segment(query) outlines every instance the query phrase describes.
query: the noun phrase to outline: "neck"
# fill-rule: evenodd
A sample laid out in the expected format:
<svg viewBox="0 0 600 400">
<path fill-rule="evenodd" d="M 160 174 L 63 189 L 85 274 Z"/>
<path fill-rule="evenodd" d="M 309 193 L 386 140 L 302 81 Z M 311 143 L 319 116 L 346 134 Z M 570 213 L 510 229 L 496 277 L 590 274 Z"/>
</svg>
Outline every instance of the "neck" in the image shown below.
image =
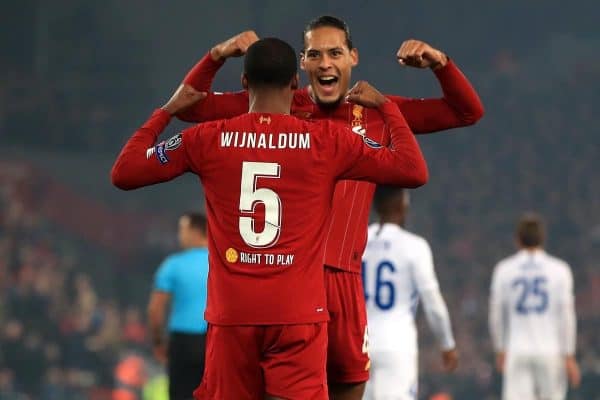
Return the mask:
<svg viewBox="0 0 600 400">
<path fill-rule="evenodd" d="M 321 111 L 332 111 L 336 109 L 343 101 L 343 97 L 340 98 L 336 101 L 329 103 L 325 103 L 319 102 L 314 93 L 312 86 L 309 85 L 307 90 L 310 98 L 313 102 L 313 103 L 317 105 Z"/>
<path fill-rule="evenodd" d="M 380 219 L 380 224 L 382 225 L 386 223 L 389 223 L 394 224 L 399 226 L 403 226 L 405 221 L 404 220 L 404 216 L 402 215 L 382 215 Z"/>
<path fill-rule="evenodd" d="M 290 114 L 291 102 L 292 102 L 293 92 L 287 88 L 263 88 L 256 90 L 249 90 L 249 112 L 254 113 L 287 114 Z"/>
<path fill-rule="evenodd" d="M 197 240 L 192 240 L 186 247 L 185 245 L 185 250 L 191 249 L 194 248 L 200 248 L 207 247 L 207 240 L 198 238 Z"/>
<path fill-rule="evenodd" d="M 521 250 L 522 249 L 529 252 L 533 252 L 543 250 L 543 247 L 541 246 L 521 246 Z"/>
</svg>

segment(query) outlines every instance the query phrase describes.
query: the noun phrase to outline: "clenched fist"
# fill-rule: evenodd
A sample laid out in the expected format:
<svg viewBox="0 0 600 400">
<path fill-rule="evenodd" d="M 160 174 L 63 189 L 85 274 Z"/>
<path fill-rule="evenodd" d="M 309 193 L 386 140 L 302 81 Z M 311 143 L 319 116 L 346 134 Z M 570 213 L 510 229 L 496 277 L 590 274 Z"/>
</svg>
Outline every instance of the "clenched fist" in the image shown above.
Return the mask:
<svg viewBox="0 0 600 400">
<path fill-rule="evenodd" d="M 365 107 L 372 108 L 376 108 L 380 106 L 387 101 L 386 97 L 366 81 L 358 81 L 348 92 L 346 96 L 347 101 L 361 105 Z"/>
<path fill-rule="evenodd" d="M 404 41 L 397 52 L 397 56 L 398 62 L 402 65 L 420 68 L 428 68 L 437 69 L 445 66 L 448 61 L 448 57 L 444 53 L 437 49 L 422 41 L 413 39 Z"/>
<path fill-rule="evenodd" d="M 239 57 L 245 54 L 249 46 L 258 40 L 258 36 L 252 29 L 238 34 L 227 40 L 214 46 L 210 51 L 211 56 L 214 61 L 223 61 L 230 57 Z"/>
</svg>

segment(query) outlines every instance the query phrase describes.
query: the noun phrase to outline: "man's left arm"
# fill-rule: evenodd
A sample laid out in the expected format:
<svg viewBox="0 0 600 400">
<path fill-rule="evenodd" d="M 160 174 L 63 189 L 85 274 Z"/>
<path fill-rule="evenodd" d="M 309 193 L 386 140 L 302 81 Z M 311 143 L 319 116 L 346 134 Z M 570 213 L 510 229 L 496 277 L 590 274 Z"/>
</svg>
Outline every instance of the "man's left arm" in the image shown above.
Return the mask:
<svg viewBox="0 0 600 400">
<path fill-rule="evenodd" d="M 469 81 L 452 60 L 448 58 L 446 54 L 424 42 L 416 40 L 406 40 L 398 50 L 397 57 L 398 61 L 401 65 L 419 68 L 430 68 L 438 80 L 443 92 L 443 98 L 412 99 L 399 96 L 386 96 L 398 104 L 409 125 L 414 133 L 427 133 L 459 127 L 471 125 L 477 122 L 483 115 L 484 109 L 477 93 Z"/>
</svg>

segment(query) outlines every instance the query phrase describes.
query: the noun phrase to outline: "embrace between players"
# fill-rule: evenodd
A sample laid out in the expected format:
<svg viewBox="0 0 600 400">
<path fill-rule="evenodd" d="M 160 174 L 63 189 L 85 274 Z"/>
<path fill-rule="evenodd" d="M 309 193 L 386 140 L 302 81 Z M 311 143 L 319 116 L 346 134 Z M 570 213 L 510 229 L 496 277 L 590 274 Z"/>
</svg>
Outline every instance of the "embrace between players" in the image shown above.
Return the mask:
<svg viewBox="0 0 600 400">
<path fill-rule="evenodd" d="M 368 217 L 376 183 L 411 188 L 425 184 L 429 178 L 426 164 L 414 135 L 469 125 L 480 119 L 484 111 L 476 92 L 455 64 L 444 53 L 418 40 L 406 40 L 396 53 L 400 65 L 431 69 L 442 87 L 442 99 L 413 99 L 382 94 L 363 80 L 350 87 L 351 70 L 359 61 L 345 22 L 327 15 L 313 20 L 304 31 L 300 65 L 307 75 L 310 85 L 298 89 L 296 53 L 288 44 L 275 38 L 259 39 L 253 31 L 244 32 L 212 48 L 189 73 L 171 99 L 145 122 L 128 141 L 112 168 L 112 183 L 125 190 L 168 181 L 188 171 L 198 175 L 204 189 L 208 222 L 210 271 L 208 281 L 206 371 L 194 397 L 198 399 L 361 399 L 369 373 L 367 319 L 361 279 L 361 258 L 366 245 Z M 243 92 L 217 94 L 210 92 L 212 80 L 225 59 L 244 55 Z M 183 120 L 201 123 L 157 144 L 157 139 L 174 115 Z M 449 369 L 456 365 L 456 351 L 450 348 L 445 355 Z"/>
</svg>

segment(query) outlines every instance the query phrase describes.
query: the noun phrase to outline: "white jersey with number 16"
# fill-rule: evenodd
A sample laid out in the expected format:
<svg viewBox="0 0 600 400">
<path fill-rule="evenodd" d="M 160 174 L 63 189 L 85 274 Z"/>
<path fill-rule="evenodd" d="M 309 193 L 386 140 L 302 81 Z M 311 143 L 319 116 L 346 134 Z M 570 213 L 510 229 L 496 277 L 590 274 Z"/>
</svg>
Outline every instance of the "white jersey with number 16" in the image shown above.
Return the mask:
<svg viewBox="0 0 600 400">
<path fill-rule="evenodd" d="M 369 227 L 368 242 L 363 258 L 363 282 L 367 307 L 369 334 L 369 346 L 371 351 L 381 351 L 399 350 L 417 353 L 417 334 L 414 319 L 420 297 L 429 292 L 439 293 L 438 283 L 434 270 L 431 250 L 426 240 L 403 229 L 398 225 L 386 223 L 382 225 L 374 224 Z M 449 330 L 445 328 L 447 347 L 454 347 L 453 339 Z M 447 315 L 444 304 L 442 314 Z"/>
</svg>

